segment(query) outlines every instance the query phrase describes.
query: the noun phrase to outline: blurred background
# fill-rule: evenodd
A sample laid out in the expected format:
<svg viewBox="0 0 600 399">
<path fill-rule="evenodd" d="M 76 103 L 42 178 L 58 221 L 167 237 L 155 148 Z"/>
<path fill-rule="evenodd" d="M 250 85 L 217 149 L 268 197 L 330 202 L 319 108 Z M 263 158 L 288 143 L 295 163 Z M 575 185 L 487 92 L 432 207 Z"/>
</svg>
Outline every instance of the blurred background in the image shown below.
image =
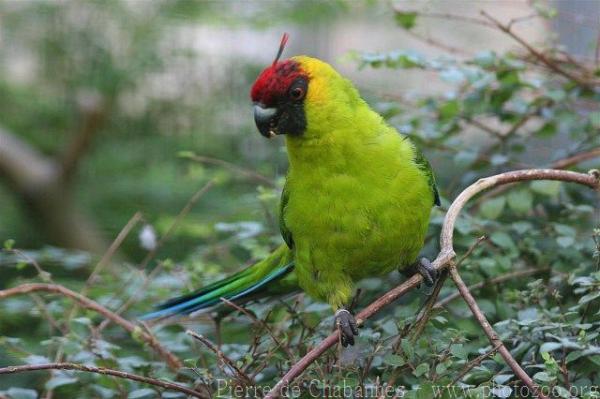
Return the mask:
<svg viewBox="0 0 600 399">
<path fill-rule="evenodd" d="M 12 238 L 23 248 L 39 248 L 50 245 L 102 252 L 137 210 L 160 233 L 196 190 L 223 168 L 184 158 L 187 152 L 233 162 L 240 167 L 257 171 L 273 179 L 285 174 L 283 139 L 271 143 L 261 139 L 253 127 L 248 92 L 257 74 L 272 60 L 282 32 L 288 31 L 292 38 L 285 55 L 307 54 L 326 60 L 356 83 L 363 95 L 372 103 L 402 97 L 410 100 L 443 94 L 452 87 L 433 69 L 386 70 L 360 67 L 356 54 L 403 49 L 434 59 L 448 52 L 422 38 L 441 37 L 459 60 L 490 50 L 501 53 L 516 45 L 512 39 L 503 33 L 459 20 L 433 18 L 420 20 L 419 34 L 398 28 L 392 8 L 412 9 L 418 6 L 422 11 L 477 16 L 479 7 L 502 20 L 529 14 L 532 6 L 528 1 L 508 1 L 473 4 L 467 1 L 412 2 L 312 1 L 170 1 L 65 1 L 3 1 L 0 5 L 0 155 L 0 242 Z M 222 182 L 205 196 L 175 235 L 181 238 L 164 243 L 164 252 L 177 258 L 205 239 L 214 223 L 261 219 L 264 210 L 255 194 L 258 181 L 234 179 L 221 173 Z M 572 54 L 594 56 L 599 8 L 595 1 L 556 2 L 564 11 L 555 20 L 533 19 L 519 25 L 520 32 L 533 42 L 556 36 Z M 122 247 L 123 256 L 134 258 L 141 256 L 139 245 L 133 238 Z M 433 149 L 423 148 L 436 167 L 441 161 Z M 485 134 L 469 125 L 462 128 L 478 137 Z"/>
<path fill-rule="evenodd" d="M 0 289 L 39 277 L 34 260 L 57 281 L 76 289 L 89 285 L 91 297 L 112 309 L 133 306 L 132 317 L 148 310 L 152 303 L 220 277 L 265 254 L 278 243 L 277 205 L 287 165 L 283 138 L 267 141 L 258 134 L 253 122 L 248 90 L 261 70 L 272 62 L 283 31 L 292 36 L 283 57 L 306 53 L 328 62 L 355 83 L 366 100 L 421 148 L 435 169 L 444 204 L 434 212 L 426 253 L 435 257 L 438 231 L 446 208 L 459 191 L 480 177 L 512 169 L 552 166 L 581 152 L 589 156 L 562 166 L 582 171 L 599 166 L 600 127 L 598 50 L 600 2 L 591 0 L 537 1 L 311 1 L 211 1 L 165 0 L 57 1 L 0 0 L 0 246 Z M 564 273 L 592 267 L 592 231 L 600 222 L 596 196 L 578 187 L 540 183 L 479 201 L 458 225 L 457 248 L 465 250 L 476 236 L 492 232 L 494 260 L 466 266 L 475 279 L 507 272 L 512 262 L 551 266 Z M 41 341 L 48 333 L 41 309 L 25 297 L 0 301 L 0 336 L 24 336 L 25 343 L 57 359 L 56 348 Z M 491 317 L 510 317 L 495 301 L 508 300 L 493 292 L 484 304 Z M 99 280 L 87 280 L 101 256 L 109 253 L 111 264 Z M 0 389 L 19 383 L 23 386 L 43 386 L 44 378 L 0 380 Z M 0 338 L 0 367 L 24 356 L 17 350 L 3 348 Z M 47 303 L 50 314 L 61 315 L 67 305 L 58 300 Z M 225 341 L 245 339 L 243 326 L 225 336 Z M 113 252 L 107 249 L 127 224 L 126 232 Z M 171 336 L 175 348 L 184 338 Z M 70 334 L 49 328 L 59 336 Z"/>
</svg>

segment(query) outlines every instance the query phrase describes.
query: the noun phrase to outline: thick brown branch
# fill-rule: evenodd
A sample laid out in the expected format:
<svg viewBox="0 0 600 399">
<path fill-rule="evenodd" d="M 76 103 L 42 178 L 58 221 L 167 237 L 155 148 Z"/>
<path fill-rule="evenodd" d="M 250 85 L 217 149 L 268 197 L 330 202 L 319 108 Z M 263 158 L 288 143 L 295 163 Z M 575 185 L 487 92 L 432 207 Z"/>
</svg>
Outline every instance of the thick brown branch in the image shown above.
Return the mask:
<svg viewBox="0 0 600 399">
<path fill-rule="evenodd" d="M 11 374 L 44 370 L 68 370 L 101 374 L 135 381 L 155 386 L 174 391 L 181 392 L 196 398 L 206 399 L 208 396 L 187 387 L 167 381 L 138 375 L 118 370 L 101 367 L 91 366 L 73 363 L 49 363 L 47 364 L 24 365 L 18 366 L 11 366 L 0 368 L 0 375 L 5 374 Z"/>
<path fill-rule="evenodd" d="M 549 169 L 531 169 L 504 173 L 479 180 L 463 191 L 454 201 L 447 212 L 441 232 L 441 250 L 437 257 L 432 263 L 437 270 L 445 269 L 455 257 L 453 245 L 453 232 L 455 223 L 461 210 L 472 197 L 484 190 L 501 185 L 519 181 L 544 180 L 559 180 L 581 184 L 596 190 L 600 190 L 600 182 L 595 175 Z M 306 369 L 315 360 L 338 341 L 338 332 L 330 335 L 295 364 L 289 370 L 265 397 L 266 399 L 280 398 L 282 389 L 297 379 Z M 357 315 L 357 321 L 360 325 L 368 318 L 378 312 L 384 307 L 404 295 L 422 282 L 422 278 L 419 274 L 415 274 L 403 283 L 389 291 L 368 306 Z"/>
<path fill-rule="evenodd" d="M 160 344 L 154 336 L 144 331 L 133 323 L 116 314 L 94 301 L 61 285 L 34 283 L 32 284 L 25 284 L 4 290 L 0 290 L 0 300 L 15 295 L 29 294 L 33 292 L 44 291 L 62 295 L 76 301 L 80 306 L 97 312 L 109 320 L 121 326 L 135 337 L 138 337 L 145 342 L 166 361 L 170 368 L 176 371 L 183 366 L 182 362 L 172 353 Z"/>
</svg>

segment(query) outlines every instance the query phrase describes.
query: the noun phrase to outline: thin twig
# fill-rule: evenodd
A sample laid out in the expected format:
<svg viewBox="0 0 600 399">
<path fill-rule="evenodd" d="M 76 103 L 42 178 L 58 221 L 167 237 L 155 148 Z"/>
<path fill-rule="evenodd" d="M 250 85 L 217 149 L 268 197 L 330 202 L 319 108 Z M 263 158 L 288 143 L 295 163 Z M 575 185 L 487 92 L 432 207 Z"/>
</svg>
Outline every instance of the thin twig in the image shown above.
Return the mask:
<svg viewBox="0 0 600 399">
<path fill-rule="evenodd" d="M 196 155 L 191 155 L 185 158 L 187 158 L 196 162 L 221 166 L 235 173 L 262 183 L 270 187 L 276 187 L 276 184 L 272 180 L 265 176 L 255 171 L 249 169 L 245 169 L 239 166 L 229 162 L 221 159 L 204 156 Z"/>
<path fill-rule="evenodd" d="M 541 52 L 537 50 L 520 36 L 513 31 L 510 24 L 506 25 L 501 22 L 486 12 L 482 10 L 481 14 L 495 25 L 499 29 L 504 32 L 516 41 L 528 51 L 533 56 L 555 73 L 559 74 L 583 87 L 588 87 L 589 83 L 574 75 L 568 71 L 563 69 Z"/>
<path fill-rule="evenodd" d="M 277 346 L 285 350 L 287 355 L 289 356 L 289 359 L 292 363 L 295 362 L 295 357 L 293 353 L 287 345 L 283 345 L 283 343 L 278 339 L 276 335 L 264 320 L 258 318 L 252 313 L 246 309 L 225 298 L 221 297 L 220 299 L 226 304 L 241 312 L 247 316 L 256 323 L 260 325 L 264 330 L 266 330 Z"/>
<path fill-rule="evenodd" d="M 73 363 L 48 363 L 46 364 L 25 365 L 15 366 L 11 366 L 0 368 L 0 375 L 5 374 L 11 374 L 44 370 L 68 370 L 95 373 L 105 375 L 131 380 L 175 391 L 181 392 L 196 398 L 205 399 L 209 397 L 199 392 L 184 386 L 168 381 L 138 375 L 118 370 L 106 368 Z"/>
<path fill-rule="evenodd" d="M 493 356 L 500 348 L 501 344 L 497 344 L 490 349 L 490 350 L 467 363 L 465 366 L 453 380 L 451 383 L 446 386 L 447 389 L 454 385 L 458 382 L 470 371 L 475 367 L 479 365 L 484 360 L 489 357 Z"/>
<path fill-rule="evenodd" d="M 595 158 L 600 157 L 600 147 L 593 149 L 570 156 L 556 161 L 552 163 L 551 167 L 557 169 L 565 169 L 572 166 L 585 161 Z"/>
<path fill-rule="evenodd" d="M 494 278 L 482 281 L 472 285 L 468 286 L 469 290 L 472 291 L 480 289 L 487 285 L 493 285 L 507 281 L 517 278 L 524 277 L 537 274 L 549 270 L 549 267 L 542 267 L 540 268 L 533 268 L 520 271 L 511 272 L 506 274 L 501 275 Z M 433 308 L 436 310 L 442 308 L 454 300 L 461 296 L 459 291 L 457 291 L 443 298 L 436 303 Z"/>
<path fill-rule="evenodd" d="M 177 370 L 183 366 L 182 362 L 172 353 L 160 344 L 154 336 L 144 331 L 139 327 L 87 297 L 60 285 L 54 284 L 30 283 L 3 290 L 0 290 L 0 300 L 12 296 L 26 294 L 39 291 L 44 291 L 62 295 L 78 302 L 80 306 L 95 311 L 103 316 L 107 319 L 122 327 L 127 331 L 145 342 L 158 354 L 162 357 L 173 370 Z"/>
<path fill-rule="evenodd" d="M 159 240 L 154 248 L 147 254 L 138 267 L 138 269 L 144 271 L 147 266 L 171 234 L 202 196 L 214 186 L 215 180 L 213 179 L 208 182 L 195 193 L 189 200 L 176 217 L 175 219 L 163 236 Z M 145 290 L 150 280 L 146 277 L 141 285 L 115 312 L 117 314 L 121 314 L 125 311 L 138 299 L 138 295 Z M 98 332 L 100 332 L 110 324 L 110 320 L 106 319 L 98 327 Z M 159 265 L 151 272 L 155 274 L 159 271 L 161 266 Z"/>
<path fill-rule="evenodd" d="M 527 374 L 512 356 L 509 351 L 504 345 L 497 334 L 493 329 L 485 316 L 481 310 L 454 266 L 450 265 L 449 269 L 450 275 L 457 286 L 463 298 L 490 341 L 494 347 L 498 347 L 498 351 L 504 360 L 514 373 L 531 391 L 534 395 L 542 399 L 547 398 L 540 390 L 538 385 L 534 383 L 532 379 Z"/>
<path fill-rule="evenodd" d="M 253 385 L 253 380 L 245 373 L 238 367 L 236 366 L 235 362 L 228 357 L 224 353 L 205 337 L 190 330 L 186 330 L 186 333 L 206 346 L 210 350 L 214 352 L 220 362 L 226 365 L 235 373 L 239 380 L 241 382 L 245 385 Z"/>
</svg>

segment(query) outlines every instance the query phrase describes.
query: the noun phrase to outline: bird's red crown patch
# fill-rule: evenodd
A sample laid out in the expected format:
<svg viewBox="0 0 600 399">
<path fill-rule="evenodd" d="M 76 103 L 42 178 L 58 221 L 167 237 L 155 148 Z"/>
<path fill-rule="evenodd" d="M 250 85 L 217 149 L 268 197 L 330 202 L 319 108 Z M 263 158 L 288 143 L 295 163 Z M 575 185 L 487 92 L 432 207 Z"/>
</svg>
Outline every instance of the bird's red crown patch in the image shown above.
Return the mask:
<svg viewBox="0 0 600 399">
<path fill-rule="evenodd" d="M 267 67 L 259 76 L 252 87 L 250 95 L 253 102 L 259 102 L 266 106 L 271 106 L 277 103 L 281 99 L 285 98 L 287 91 L 296 78 L 306 75 L 301 70 L 300 65 L 296 62 L 292 60 L 279 61 L 289 38 L 288 34 L 284 33 L 281 40 L 278 52 L 271 66 Z"/>
</svg>

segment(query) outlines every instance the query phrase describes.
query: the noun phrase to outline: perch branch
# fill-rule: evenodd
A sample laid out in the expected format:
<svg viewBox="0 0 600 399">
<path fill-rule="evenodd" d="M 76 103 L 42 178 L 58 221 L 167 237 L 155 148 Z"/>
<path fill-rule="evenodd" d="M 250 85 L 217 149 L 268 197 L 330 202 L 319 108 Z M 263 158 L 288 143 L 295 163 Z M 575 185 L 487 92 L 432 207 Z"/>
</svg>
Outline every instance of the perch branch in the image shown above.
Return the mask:
<svg viewBox="0 0 600 399">
<path fill-rule="evenodd" d="M 167 381 L 138 375 L 118 370 L 73 363 L 48 363 L 46 364 L 25 365 L 17 366 L 11 366 L 0 368 L 0 375 L 7 374 L 12 374 L 44 370 L 66 370 L 95 373 L 105 375 L 131 380 L 155 386 L 174 391 L 181 392 L 193 397 L 203 399 L 209 398 L 199 392 L 178 384 Z"/>
<path fill-rule="evenodd" d="M 214 353 L 222 364 L 226 364 L 236 375 L 241 383 L 242 382 L 246 385 L 252 385 L 252 379 L 238 367 L 236 366 L 235 362 L 228 357 L 209 340 L 205 337 L 190 330 L 187 330 L 186 333 L 203 344 Z"/>
<path fill-rule="evenodd" d="M 504 345 L 497 334 L 493 329 L 474 299 L 458 272 L 454 265 L 450 265 L 449 269 L 451 278 L 453 279 L 465 301 L 492 344 L 498 351 L 508 365 L 519 379 L 534 393 L 534 397 L 545 398 L 545 396 L 540 392 L 538 387 L 511 355 L 509 350 Z"/>
<path fill-rule="evenodd" d="M 460 212 L 469 200 L 480 192 L 497 186 L 520 181 L 543 180 L 559 180 L 581 184 L 596 190 L 600 190 L 600 182 L 597 176 L 567 171 L 548 169 L 528 169 L 508 172 L 481 179 L 469 186 L 454 200 L 445 217 L 441 233 L 441 250 L 437 257 L 431 264 L 438 270 L 443 270 L 454 260 L 455 256 L 453 245 L 453 234 L 454 226 Z M 272 399 L 280 397 L 282 389 L 297 379 L 306 369 L 313 362 L 338 341 L 338 333 L 336 332 L 330 335 L 310 351 L 294 365 L 289 370 L 265 397 L 265 399 Z M 422 278 L 419 274 L 415 274 L 403 283 L 389 291 L 361 311 L 357 316 L 357 323 L 361 324 L 367 319 L 378 312 L 384 307 L 401 297 L 422 282 Z"/>
<path fill-rule="evenodd" d="M 146 343 L 167 362 L 170 368 L 176 371 L 183 366 L 182 362 L 172 353 L 160 344 L 154 336 L 144 331 L 138 326 L 106 308 L 89 298 L 60 285 L 52 284 L 33 283 L 22 285 L 4 290 L 0 290 L 0 300 L 11 296 L 30 293 L 40 291 L 44 291 L 62 295 L 75 301 L 82 307 L 95 311 L 114 323 L 119 325 L 135 337 L 138 337 Z"/>
</svg>

